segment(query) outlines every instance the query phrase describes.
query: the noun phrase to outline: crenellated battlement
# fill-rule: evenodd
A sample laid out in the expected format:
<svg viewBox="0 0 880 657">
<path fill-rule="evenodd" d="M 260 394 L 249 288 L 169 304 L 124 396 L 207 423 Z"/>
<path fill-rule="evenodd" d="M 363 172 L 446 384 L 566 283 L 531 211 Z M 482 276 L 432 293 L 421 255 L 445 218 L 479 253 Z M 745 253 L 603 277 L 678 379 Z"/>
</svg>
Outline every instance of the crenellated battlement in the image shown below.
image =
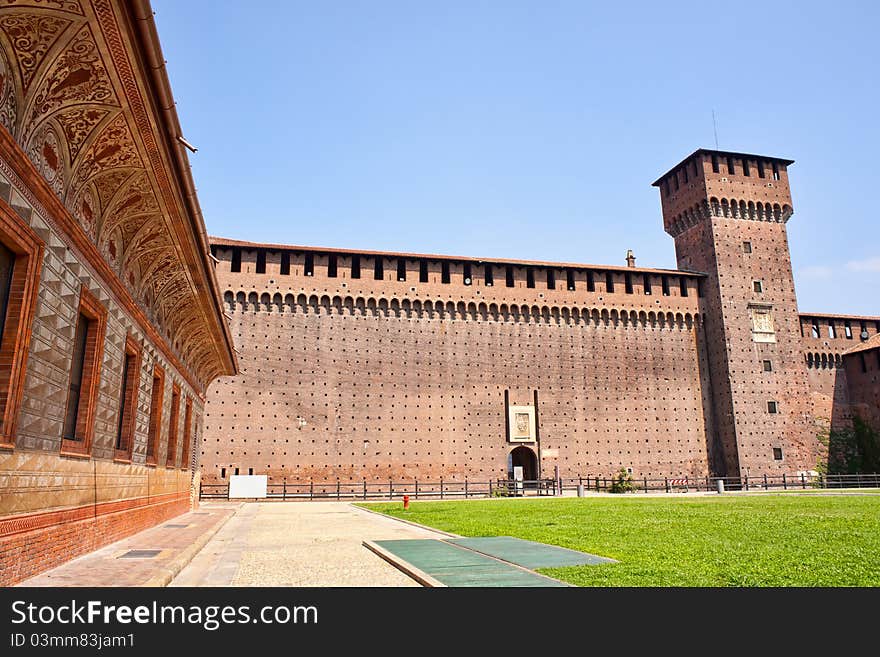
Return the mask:
<svg viewBox="0 0 880 657">
<path fill-rule="evenodd" d="M 702 274 L 675 270 L 504 260 L 486 260 L 458 257 L 342 250 L 250 243 L 212 238 L 211 252 L 218 261 L 216 270 L 221 287 L 236 294 L 241 290 L 248 298 L 254 290 L 261 297 L 265 292 L 271 298 L 293 294 L 372 299 L 423 299 L 446 305 L 472 302 L 498 306 L 583 307 L 617 308 L 628 311 L 699 313 Z"/>
</svg>

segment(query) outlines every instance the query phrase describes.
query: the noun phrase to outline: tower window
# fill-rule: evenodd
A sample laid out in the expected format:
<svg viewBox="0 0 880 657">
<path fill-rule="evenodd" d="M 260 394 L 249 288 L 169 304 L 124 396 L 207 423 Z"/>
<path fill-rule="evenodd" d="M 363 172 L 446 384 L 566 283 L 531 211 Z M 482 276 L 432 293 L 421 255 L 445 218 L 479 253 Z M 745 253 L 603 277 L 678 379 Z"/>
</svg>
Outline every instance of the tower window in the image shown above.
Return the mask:
<svg viewBox="0 0 880 657">
<path fill-rule="evenodd" d="M 232 273 L 241 273 L 241 250 L 238 248 L 233 248 L 232 252 L 231 269 Z"/>
<path fill-rule="evenodd" d="M 283 275 L 290 275 L 290 253 L 286 251 L 281 253 L 280 274 Z"/>
<path fill-rule="evenodd" d="M 670 292 L 669 281 L 668 276 L 665 275 L 661 276 L 661 280 L 662 296 L 670 296 Z"/>
<path fill-rule="evenodd" d="M 679 277 L 680 296 L 684 297 L 688 297 L 688 290 L 687 279 L 684 277 Z"/>
<path fill-rule="evenodd" d="M 718 156 L 713 154 L 711 157 L 712 165 L 712 169 L 713 173 L 720 173 L 719 159 Z"/>
<path fill-rule="evenodd" d="M 689 181 L 688 171 L 689 163 L 684 163 L 686 164 L 682 167 L 683 181 L 686 185 Z"/>
<path fill-rule="evenodd" d="M 772 164 L 773 180 L 777 180 L 776 181 L 780 180 L 780 175 L 779 170 L 778 163 L 774 162 Z"/>
<path fill-rule="evenodd" d="M 837 337 L 836 334 L 836 330 L 833 321 L 829 320 L 828 327 L 828 336 L 830 339 L 834 339 Z"/>
<path fill-rule="evenodd" d="M 573 269 L 568 269 L 566 273 L 567 280 L 566 281 L 568 291 L 573 291 L 576 289 L 575 280 L 575 275 Z"/>
<path fill-rule="evenodd" d="M 853 337 L 852 331 L 852 327 L 849 321 L 845 321 L 844 326 L 844 330 L 845 338 L 848 339 L 852 339 Z"/>
<path fill-rule="evenodd" d="M 758 280 L 754 280 L 756 281 L 753 281 L 753 288 L 755 293 L 763 293 L 763 285 L 762 281 Z"/>
<path fill-rule="evenodd" d="M 397 263 L 397 281 L 406 281 L 406 264 L 404 258 L 398 258 Z"/>
<path fill-rule="evenodd" d="M 513 266 L 507 266 L 505 271 L 506 285 L 508 287 L 514 287 L 514 281 Z"/>
<path fill-rule="evenodd" d="M 527 281 L 527 288 L 535 288 L 535 283 L 534 270 L 530 267 L 526 269 Z"/>
<path fill-rule="evenodd" d="M 774 414 L 778 413 L 778 409 L 777 402 L 775 401 L 768 401 L 767 404 L 767 409 L 768 413 L 773 414 Z"/>
<path fill-rule="evenodd" d="M 306 253 L 304 259 L 304 276 L 314 276 L 314 253 Z"/>
<path fill-rule="evenodd" d="M 331 253 L 328 257 L 327 276 L 333 278 L 337 277 L 338 271 L 337 255 Z"/>
<path fill-rule="evenodd" d="M 494 284 L 493 267 L 489 264 L 484 265 L 484 282 L 485 286 L 493 286 Z"/>
<path fill-rule="evenodd" d="M 772 362 L 769 360 L 763 360 L 762 363 L 763 371 L 766 372 L 771 372 L 772 370 Z"/>
<path fill-rule="evenodd" d="M 743 241 L 742 246 L 743 253 L 747 254 L 751 254 L 752 252 L 752 245 L 750 241 Z"/>
<path fill-rule="evenodd" d="M 773 456 L 774 460 L 779 461 L 783 460 L 783 452 L 782 448 L 777 447 L 773 447 L 775 448 L 772 448 Z"/>
<path fill-rule="evenodd" d="M 256 262 L 256 274 L 265 274 L 266 270 L 266 254 L 265 250 L 261 249 L 257 251 Z"/>
<path fill-rule="evenodd" d="M 221 477 L 222 479 L 226 479 L 226 469 L 227 468 L 223 467 L 221 469 Z"/>
<path fill-rule="evenodd" d="M 443 261 L 441 267 L 441 282 L 444 284 L 449 284 L 451 279 L 450 276 L 450 266 L 449 262 Z"/>
<path fill-rule="evenodd" d="M 351 270 L 350 274 L 352 279 L 360 279 L 361 275 L 361 263 L 359 255 L 353 255 L 351 259 Z"/>
<path fill-rule="evenodd" d="M 867 340 L 869 336 L 868 333 L 866 325 L 864 321 L 860 321 L 860 339 L 865 340 Z"/>
<path fill-rule="evenodd" d="M 652 295 L 652 289 L 650 280 L 650 276 L 647 274 L 643 274 L 643 289 L 645 295 Z"/>
<path fill-rule="evenodd" d="M 610 293 L 614 293 L 614 285 L 613 274 L 610 272 L 606 272 L 606 292 Z"/>
<path fill-rule="evenodd" d="M 759 178 L 765 178 L 766 174 L 764 166 L 764 162 L 762 160 L 758 160 L 757 162 L 757 166 L 758 174 Z"/>
<path fill-rule="evenodd" d="M 551 269 L 547 269 L 547 289 L 551 290 L 555 290 L 555 271 Z"/>
<path fill-rule="evenodd" d="M 628 294 L 632 294 L 633 292 L 632 275 L 626 272 L 625 277 L 625 292 Z"/>
<path fill-rule="evenodd" d="M 729 155 L 726 159 L 727 168 L 729 176 L 730 175 L 734 175 L 735 171 L 734 162 L 734 158 L 730 156 Z"/>
<path fill-rule="evenodd" d="M 587 289 L 590 293 L 595 291 L 595 283 L 593 273 L 592 271 L 587 271 Z"/>
<path fill-rule="evenodd" d="M 249 467 L 248 470 L 248 475 L 253 475 L 254 473 L 253 467 Z"/>
<path fill-rule="evenodd" d="M 750 167 L 749 163 L 747 159 L 743 158 L 742 161 L 743 175 L 746 176 L 750 176 Z"/>
<path fill-rule="evenodd" d="M 420 260 L 419 282 L 423 283 L 427 283 L 429 279 L 428 276 L 428 264 L 426 260 Z"/>
<path fill-rule="evenodd" d="M 234 473 L 237 477 L 239 474 L 239 469 L 237 466 L 234 470 Z"/>
<path fill-rule="evenodd" d="M 384 264 L 382 256 L 376 256 L 374 259 L 374 280 L 384 280 Z"/>
<path fill-rule="evenodd" d="M 819 339 L 821 335 L 819 327 L 818 322 L 814 321 L 811 325 L 811 337 L 815 339 Z"/>
<path fill-rule="evenodd" d="M 463 268 L 463 281 L 464 285 L 471 285 L 472 281 L 471 263 L 464 263 Z"/>
</svg>

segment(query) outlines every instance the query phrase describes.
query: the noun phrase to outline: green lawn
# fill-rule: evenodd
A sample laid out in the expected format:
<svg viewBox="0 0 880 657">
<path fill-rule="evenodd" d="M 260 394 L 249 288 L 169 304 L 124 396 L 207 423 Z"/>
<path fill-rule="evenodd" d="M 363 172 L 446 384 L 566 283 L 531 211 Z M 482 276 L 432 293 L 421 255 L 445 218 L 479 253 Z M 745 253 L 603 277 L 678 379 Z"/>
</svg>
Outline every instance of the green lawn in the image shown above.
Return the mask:
<svg viewBox="0 0 880 657">
<path fill-rule="evenodd" d="M 367 504 L 368 508 L 465 536 L 512 536 L 566 547 L 617 559 L 618 564 L 547 569 L 540 572 L 580 586 L 880 586 L 880 497 L 760 495 L 676 499 L 639 497 L 492 500 L 449 502 L 411 502 L 409 511 L 403 511 L 401 503 Z"/>
</svg>

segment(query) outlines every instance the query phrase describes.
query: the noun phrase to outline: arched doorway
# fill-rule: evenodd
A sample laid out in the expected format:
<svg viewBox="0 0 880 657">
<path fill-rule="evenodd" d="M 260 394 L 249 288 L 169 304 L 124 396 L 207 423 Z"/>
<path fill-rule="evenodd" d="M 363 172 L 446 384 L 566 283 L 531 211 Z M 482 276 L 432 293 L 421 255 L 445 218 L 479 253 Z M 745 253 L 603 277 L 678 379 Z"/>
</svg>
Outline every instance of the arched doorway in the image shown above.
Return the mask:
<svg viewBox="0 0 880 657">
<path fill-rule="evenodd" d="M 521 466 L 523 470 L 523 480 L 528 481 L 532 481 L 537 480 L 538 476 L 537 457 L 534 451 L 526 446 L 520 445 L 515 448 L 510 454 L 511 472 L 510 472 L 512 478 L 513 474 L 513 468 L 517 466 Z"/>
</svg>

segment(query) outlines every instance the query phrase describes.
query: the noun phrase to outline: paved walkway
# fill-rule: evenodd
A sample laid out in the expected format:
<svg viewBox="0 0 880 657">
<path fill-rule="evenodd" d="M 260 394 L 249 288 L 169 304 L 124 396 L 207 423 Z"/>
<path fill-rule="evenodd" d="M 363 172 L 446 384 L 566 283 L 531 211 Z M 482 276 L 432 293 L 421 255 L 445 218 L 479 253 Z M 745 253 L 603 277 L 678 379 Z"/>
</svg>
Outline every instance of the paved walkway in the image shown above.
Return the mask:
<svg viewBox="0 0 880 657">
<path fill-rule="evenodd" d="M 192 558 L 233 514 L 242 505 L 238 503 L 204 505 L 197 511 L 184 514 L 76 559 L 24 581 L 19 586 L 47 587 L 88 586 L 102 587 L 107 586 L 165 586 Z"/>
<path fill-rule="evenodd" d="M 446 536 L 356 508 L 347 502 L 308 502 L 276 503 L 247 503 L 211 540 L 205 547 L 173 581 L 170 586 L 321 586 L 358 587 L 419 586 L 419 584 L 361 545 L 366 540 L 439 538 Z"/>
</svg>

